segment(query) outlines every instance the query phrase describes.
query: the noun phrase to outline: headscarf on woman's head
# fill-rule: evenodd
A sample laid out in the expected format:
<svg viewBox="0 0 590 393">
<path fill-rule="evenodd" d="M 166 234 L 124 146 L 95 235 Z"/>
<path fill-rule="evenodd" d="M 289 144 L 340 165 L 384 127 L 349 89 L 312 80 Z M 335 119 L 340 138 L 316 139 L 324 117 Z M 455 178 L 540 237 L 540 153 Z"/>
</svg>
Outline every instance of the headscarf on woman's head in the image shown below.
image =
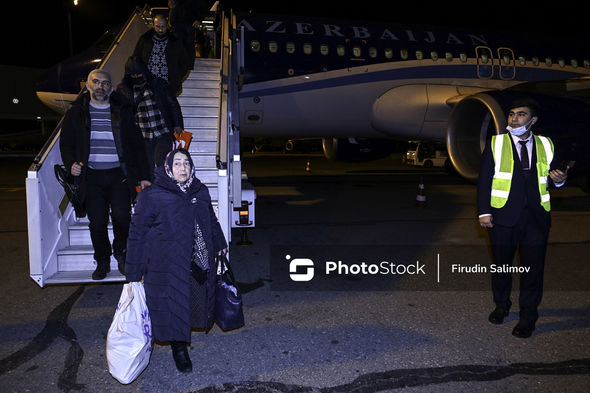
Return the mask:
<svg viewBox="0 0 590 393">
<path fill-rule="evenodd" d="M 164 166 L 166 174 L 178 185 L 182 192 L 186 192 L 190 187 L 193 181 L 196 177 L 196 169 L 192 159 L 189 152 L 185 149 L 181 148 L 178 148 L 173 150 L 168 153 L 165 159 Z M 191 167 L 190 172 L 188 179 L 185 183 L 181 183 L 176 180 L 172 171 L 174 158 L 175 154 L 179 152 L 183 154 L 188 158 Z"/>
</svg>

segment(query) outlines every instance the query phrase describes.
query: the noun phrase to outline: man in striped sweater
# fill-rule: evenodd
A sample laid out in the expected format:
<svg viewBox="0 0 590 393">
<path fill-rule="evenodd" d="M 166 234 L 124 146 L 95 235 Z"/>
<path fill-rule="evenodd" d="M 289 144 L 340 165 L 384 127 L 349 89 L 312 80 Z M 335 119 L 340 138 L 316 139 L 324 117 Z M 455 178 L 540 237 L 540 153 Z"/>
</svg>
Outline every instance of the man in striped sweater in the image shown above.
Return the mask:
<svg viewBox="0 0 590 393">
<path fill-rule="evenodd" d="M 60 146 L 63 163 L 73 176 L 81 176 L 80 188 L 81 194 L 89 220 L 89 227 L 97 268 L 92 274 L 93 280 L 103 280 L 110 270 L 110 256 L 114 255 L 121 273 L 124 274 L 127 238 L 129 229 L 131 201 L 135 196 L 135 186 L 139 185 L 143 188 L 149 186 L 149 171 L 141 134 L 135 125 L 132 107 L 129 103 L 113 91 L 111 77 L 108 72 L 101 70 L 92 70 L 88 76 L 86 86 L 87 90 L 75 101 L 65 115 L 61 131 Z M 109 211 L 111 214 L 114 237 L 112 247 L 108 235 Z"/>
</svg>

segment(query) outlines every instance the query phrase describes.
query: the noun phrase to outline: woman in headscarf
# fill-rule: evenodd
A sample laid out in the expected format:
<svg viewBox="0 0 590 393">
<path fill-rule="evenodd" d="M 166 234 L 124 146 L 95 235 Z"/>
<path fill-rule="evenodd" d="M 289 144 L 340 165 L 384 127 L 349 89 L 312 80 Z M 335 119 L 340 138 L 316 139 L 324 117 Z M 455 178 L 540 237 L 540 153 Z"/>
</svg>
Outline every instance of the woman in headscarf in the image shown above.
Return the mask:
<svg viewBox="0 0 590 393">
<path fill-rule="evenodd" d="M 195 167 L 188 151 L 180 148 L 168 153 L 163 166 L 155 168 L 153 185 L 139 194 L 128 237 L 126 277 L 129 282 L 139 281 L 143 278 L 148 309 L 150 313 L 153 337 L 157 342 L 170 342 L 177 369 L 183 373 L 193 370 L 187 347 L 191 340 L 191 329 L 208 329 L 213 325 L 214 295 L 216 276 L 215 255 L 226 251 L 227 243 L 212 207 L 209 191 L 195 176 Z"/>
</svg>

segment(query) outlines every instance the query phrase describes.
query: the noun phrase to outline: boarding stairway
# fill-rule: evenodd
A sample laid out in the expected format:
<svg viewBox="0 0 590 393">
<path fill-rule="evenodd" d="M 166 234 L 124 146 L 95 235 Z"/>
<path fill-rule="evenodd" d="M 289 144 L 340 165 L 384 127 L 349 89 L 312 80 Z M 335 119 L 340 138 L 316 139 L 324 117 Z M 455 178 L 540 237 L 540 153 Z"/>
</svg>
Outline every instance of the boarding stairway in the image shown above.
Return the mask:
<svg viewBox="0 0 590 393">
<path fill-rule="evenodd" d="M 231 242 L 231 227 L 254 227 L 253 213 L 254 193 L 250 189 L 242 193 L 241 166 L 239 150 L 239 132 L 237 98 L 237 72 L 239 59 L 231 57 L 232 45 L 235 53 L 241 53 L 236 47 L 239 40 L 232 36 L 232 14 L 222 16 L 223 25 L 220 59 L 195 59 L 194 69 L 183 83 L 182 92 L 178 98 L 183 114 L 185 129 L 193 134 L 189 151 L 197 169 L 197 177 L 209 188 L 214 209 L 227 240 Z M 54 164 L 61 164 L 59 149 L 59 139 L 60 123 L 29 169 L 26 181 L 29 242 L 30 276 L 39 285 L 64 284 L 94 282 L 122 282 L 126 278 L 118 272 L 116 259 L 111 258 L 111 271 L 103 281 L 92 281 L 91 275 L 95 267 L 87 217 L 78 218 L 53 173 Z M 149 9 L 135 11 L 109 53 L 98 68 L 108 69 L 116 82 L 122 78 L 122 72 L 117 73 L 130 55 L 138 36 L 149 29 L 151 23 Z M 113 240 L 112 227 L 109 223 L 109 237 Z M 240 220 L 244 215 L 244 209 L 247 220 Z"/>
</svg>

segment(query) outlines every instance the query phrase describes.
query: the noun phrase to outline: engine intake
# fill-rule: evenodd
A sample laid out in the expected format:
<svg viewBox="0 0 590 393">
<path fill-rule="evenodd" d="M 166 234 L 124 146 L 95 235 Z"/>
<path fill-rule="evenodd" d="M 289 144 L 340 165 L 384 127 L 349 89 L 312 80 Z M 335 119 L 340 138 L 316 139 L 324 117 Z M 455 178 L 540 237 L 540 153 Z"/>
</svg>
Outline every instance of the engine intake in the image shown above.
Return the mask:
<svg viewBox="0 0 590 393">
<path fill-rule="evenodd" d="M 446 139 L 449 156 L 455 168 L 460 175 L 471 181 L 476 181 L 478 177 L 481 157 L 487 139 L 505 129 L 506 125 L 506 118 L 500 103 L 493 97 L 485 93 L 480 93 L 467 97 L 456 104 L 451 113 L 448 121 Z"/>
</svg>

